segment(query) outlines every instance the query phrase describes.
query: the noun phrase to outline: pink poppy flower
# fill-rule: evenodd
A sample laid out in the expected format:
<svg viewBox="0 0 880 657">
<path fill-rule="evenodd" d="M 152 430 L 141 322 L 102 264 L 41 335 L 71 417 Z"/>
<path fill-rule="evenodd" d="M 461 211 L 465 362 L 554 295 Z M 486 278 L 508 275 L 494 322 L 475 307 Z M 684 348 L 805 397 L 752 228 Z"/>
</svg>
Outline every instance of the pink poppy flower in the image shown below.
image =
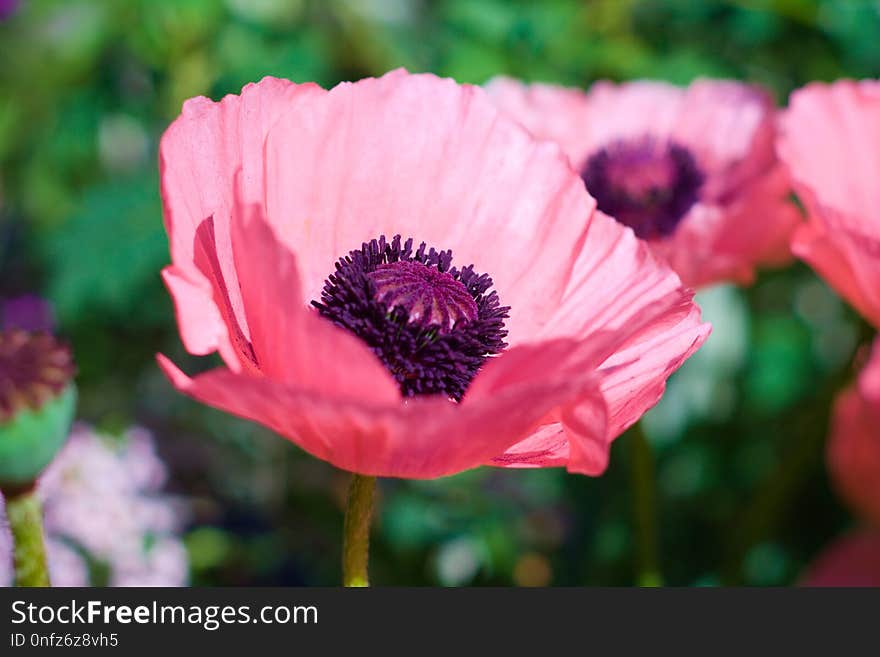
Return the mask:
<svg viewBox="0 0 880 657">
<path fill-rule="evenodd" d="M 675 274 L 652 256 L 629 230 L 592 211 L 594 204 L 554 143 L 537 141 L 498 113 L 479 88 L 398 70 L 379 78 L 341 84 L 331 90 L 269 77 L 215 103 L 204 97 L 190 99 L 162 139 L 160 153 L 162 193 L 173 262 L 162 274 L 174 299 L 183 343 L 193 355 L 219 351 L 227 366 L 190 378 L 160 354 L 161 368 L 179 390 L 207 404 L 266 425 L 315 456 L 346 470 L 368 475 L 426 478 L 446 475 L 491 462 L 506 465 L 565 464 L 572 472 L 601 473 L 607 462 L 609 442 L 660 398 L 666 378 L 704 341 L 709 329 Z"/>
<path fill-rule="evenodd" d="M 587 92 L 545 84 L 528 85 L 502 76 L 491 80 L 485 87 L 496 104 L 537 136 L 559 142 L 601 210 L 634 229 L 636 235 L 649 241 L 653 250 L 665 257 L 686 284 L 695 288 L 726 280 L 747 283 L 753 279 L 755 266 L 781 264 L 789 258 L 788 236 L 798 220 L 797 211 L 788 200 L 789 185 L 773 151 L 775 106 L 769 96 L 760 89 L 731 81 L 697 80 L 685 89 L 661 82 L 641 81 L 619 84 L 598 81 Z"/>
<path fill-rule="evenodd" d="M 838 586 L 863 587 L 880 587 L 880 531 L 862 530 L 844 536 L 838 539 L 822 552 L 819 556 L 807 569 L 802 581 L 802 585 L 815 587 Z"/>
<path fill-rule="evenodd" d="M 834 484 L 841 497 L 860 515 L 880 528 L 880 337 L 875 342 L 870 360 L 860 374 L 857 383 L 841 393 L 836 402 L 828 447 L 828 463 Z"/>
<path fill-rule="evenodd" d="M 813 83 L 793 93 L 787 111 L 782 115 L 777 149 L 781 159 L 789 169 L 795 191 L 806 208 L 808 219 L 793 235 L 792 251 L 808 263 L 875 326 L 880 327 L 880 170 L 880 81 L 860 81 L 842 80 L 830 85 Z"/>
</svg>

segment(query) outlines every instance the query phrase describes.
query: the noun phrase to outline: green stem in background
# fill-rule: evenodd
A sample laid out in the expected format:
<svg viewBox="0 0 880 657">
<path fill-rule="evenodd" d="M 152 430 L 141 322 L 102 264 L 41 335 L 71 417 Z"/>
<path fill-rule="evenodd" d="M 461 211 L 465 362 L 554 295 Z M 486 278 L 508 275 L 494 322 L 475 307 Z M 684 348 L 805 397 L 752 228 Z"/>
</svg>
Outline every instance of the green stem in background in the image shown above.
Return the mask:
<svg viewBox="0 0 880 657">
<path fill-rule="evenodd" d="M 657 513 L 656 484 L 654 466 L 654 457 L 652 449 L 639 422 L 630 431 L 631 436 L 629 446 L 631 466 L 631 487 L 633 499 L 633 511 L 636 541 L 636 577 L 638 586 L 663 586 L 663 581 L 659 561 L 659 534 Z"/>
<path fill-rule="evenodd" d="M 376 478 L 369 476 L 354 474 L 350 486 L 344 522 L 343 561 L 343 585 L 347 587 L 362 587 L 369 586 L 368 574 L 369 538 Z"/>
<path fill-rule="evenodd" d="M 6 511 L 14 542 L 14 557 L 15 585 L 25 587 L 45 587 L 50 586 L 43 535 L 42 508 L 34 490 L 9 497 L 6 502 Z"/>
</svg>

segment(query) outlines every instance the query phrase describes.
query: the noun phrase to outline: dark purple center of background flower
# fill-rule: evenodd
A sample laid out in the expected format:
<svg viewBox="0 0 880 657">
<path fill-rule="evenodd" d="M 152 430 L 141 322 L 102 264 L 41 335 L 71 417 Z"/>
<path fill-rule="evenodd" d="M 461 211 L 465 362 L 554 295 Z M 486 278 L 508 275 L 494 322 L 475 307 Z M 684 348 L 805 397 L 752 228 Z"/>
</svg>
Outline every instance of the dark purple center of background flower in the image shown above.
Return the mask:
<svg viewBox="0 0 880 657">
<path fill-rule="evenodd" d="M 461 399 L 471 381 L 487 358 L 506 348 L 504 322 L 510 308 L 501 306 L 489 276 L 475 273 L 471 265 L 460 269 L 451 266 L 452 251 L 437 251 L 423 243 L 414 252 L 412 238 L 403 242 L 398 234 L 389 243 L 383 235 L 337 261 L 335 272 L 325 282 L 320 301 L 311 302 L 322 315 L 361 338 L 383 362 L 400 386 L 403 395 L 442 394 L 456 400 Z"/>
<path fill-rule="evenodd" d="M 50 398 L 60 393 L 74 375 L 74 367 L 70 350 L 47 332 L 30 332 L 16 329 L 0 331 L 0 424 L 6 421 L 23 408 L 38 409 Z"/>
<path fill-rule="evenodd" d="M 690 151 L 686 148 L 672 142 L 658 143 L 648 137 L 638 140 L 614 142 L 592 154 L 584 166 L 581 175 L 589 192 L 596 200 L 600 210 L 632 228 L 637 236 L 644 239 L 664 238 L 672 234 L 681 220 L 698 199 L 704 177 Z"/>
</svg>

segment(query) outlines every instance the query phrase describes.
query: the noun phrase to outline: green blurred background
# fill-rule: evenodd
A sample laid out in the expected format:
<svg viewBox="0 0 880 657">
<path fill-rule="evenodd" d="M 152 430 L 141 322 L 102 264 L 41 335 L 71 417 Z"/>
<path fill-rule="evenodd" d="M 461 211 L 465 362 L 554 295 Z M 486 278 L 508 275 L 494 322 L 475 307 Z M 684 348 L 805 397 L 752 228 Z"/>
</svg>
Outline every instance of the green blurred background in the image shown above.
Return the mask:
<svg viewBox="0 0 880 657">
<path fill-rule="evenodd" d="M 257 426 L 203 407 L 175 393 L 155 366 L 154 354 L 161 350 L 191 370 L 206 366 L 183 353 L 158 271 L 169 261 L 157 185 L 156 141 L 187 97 L 204 94 L 216 99 L 268 74 L 329 85 L 404 66 L 478 84 L 497 74 L 583 86 L 598 78 L 623 80 L 650 76 L 685 84 L 696 76 L 732 77 L 765 84 L 782 104 L 790 91 L 810 80 L 878 76 L 880 67 L 880 4 L 873 0 L 623 0 L 515 2 L 496 0 L 24 0 L 0 25 L 0 297 L 34 291 L 50 298 L 79 361 L 82 417 L 111 432 L 137 422 L 153 430 L 172 475 L 169 489 L 189 502 L 192 517 L 186 533 L 194 584 L 335 584 L 339 577 L 342 506 L 348 477 Z M 854 522 L 830 490 L 822 457 L 830 407 L 834 394 L 853 377 L 852 356 L 869 338 L 869 330 L 808 268 L 799 264 L 763 275 L 748 290 L 721 286 L 698 295 L 715 331 L 707 346 L 674 377 L 662 402 L 642 423 L 650 453 L 630 433 L 615 443 L 608 474 L 595 480 L 558 470 L 508 471 L 486 468 L 432 482 L 382 481 L 372 558 L 372 579 L 378 584 L 633 584 L 657 564 L 668 584 L 792 584 L 823 545 Z M 654 500 L 634 494 L 650 490 L 650 470 L 657 476 Z"/>
</svg>

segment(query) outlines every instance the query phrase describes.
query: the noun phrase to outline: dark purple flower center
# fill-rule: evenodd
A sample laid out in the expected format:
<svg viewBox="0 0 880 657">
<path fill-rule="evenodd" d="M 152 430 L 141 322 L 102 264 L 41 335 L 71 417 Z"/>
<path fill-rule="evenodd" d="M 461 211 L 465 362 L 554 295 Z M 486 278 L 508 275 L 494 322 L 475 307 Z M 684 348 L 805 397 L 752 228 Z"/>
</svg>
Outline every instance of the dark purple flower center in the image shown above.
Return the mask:
<svg viewBox="0 0 880 657">
<path fill-rule="evenodd" d="M 322 315 L 361 338 L 383 362 L 400 386 L 403 395 L 442 394 L 456 400 L 461 399 L 471 381 L 487 358 L 506 348 L 504 322 L 510 308 L 501 306 L 490 276 L 475 273 L 472 266 L 458 268 L 451 266 L 452 252 L 428 249 L 424 242 L 414 252 L 412 238 L 403 242 L 398 234 L 389 243 L 383 235 L 337 261 L 335 272 L 325 282 L 320 301 L 311 302 Z"/>
<path fill-rule="evenodd" d="M 614 142 L 592 154 L 584 166 L 581 175 L 589 192 L 596 200 L 600 210 L 632 228 L 637 236 L 644 239 L 664 238 L 673 234 L 678 224 L 698 199 L 704 177 L 689 149 L 672 142 L 660 143 L 648 138 L 637 140 Z"/>
<path fill-rule="evenodd" d="M 398 306 L 407 311 L 410 322 L 420 322 L 430 325 L 437 325 L 440 331 L 446 333 L 453 329 L 457 320 L 474 321 L 478 315 L 476 303 L 463 284 L 448 273 L 416 261 L 398 261 L 378 265 L 368 276 L 376 288 L 375 298 L 389 308 Z"/>
<path fill-rule="evenodd" d="M 62 391 L 74 375 L 74 366 L 69 349 L 47 332 L 31 332 L 13 329 L 0 331 L 0 423 L 5 422 L 23 408 L 37 410 L 48 400 Z"/>
</svg>

